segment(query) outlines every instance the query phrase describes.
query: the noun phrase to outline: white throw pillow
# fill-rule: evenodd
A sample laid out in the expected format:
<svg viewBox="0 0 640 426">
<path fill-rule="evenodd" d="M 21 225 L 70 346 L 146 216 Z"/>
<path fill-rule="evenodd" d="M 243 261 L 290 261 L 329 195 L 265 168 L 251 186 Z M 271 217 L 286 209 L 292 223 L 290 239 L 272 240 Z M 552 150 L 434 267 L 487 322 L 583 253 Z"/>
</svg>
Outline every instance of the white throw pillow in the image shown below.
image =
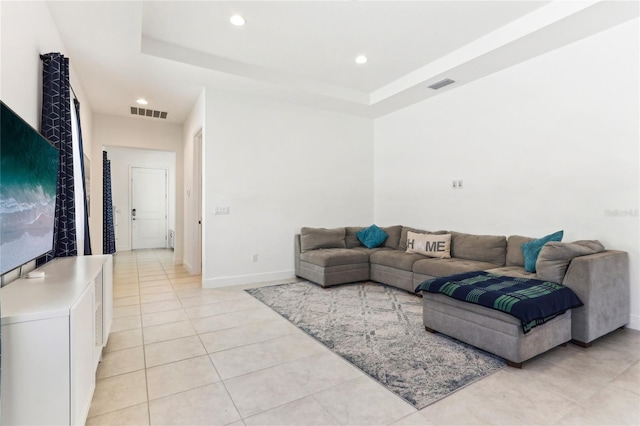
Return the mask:
<svg viewBox="0 0 640 426">
<path fill-rule="evenodd" d="M 440 258 L 450 258 L 451 234 L 424 234 L 411 232 L 407 232 L 407 253 L 416 253 L 431 257 Z"/>
</svg>

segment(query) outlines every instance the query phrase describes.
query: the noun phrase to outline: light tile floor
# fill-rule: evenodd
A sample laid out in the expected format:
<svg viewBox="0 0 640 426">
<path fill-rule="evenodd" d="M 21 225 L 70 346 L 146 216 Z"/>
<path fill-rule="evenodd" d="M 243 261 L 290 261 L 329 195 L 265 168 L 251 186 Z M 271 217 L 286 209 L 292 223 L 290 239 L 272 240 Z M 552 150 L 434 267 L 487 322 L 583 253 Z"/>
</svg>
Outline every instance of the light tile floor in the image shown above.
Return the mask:
<svg viewBox="0 0 640 426">
<path fill-rule="evenodd" d="M 202 289 L 199 276 L 190 276 L 183 267 L 173 265 L 171 252 L 163 249 L 117 253 L 114 264 L 114 320 L 109 342 L 98 370 L 96 387 L 87 425 L 448 425 L 452 424 L 569 425 L 640 424 L 640 332 L 627 329 L 619 330 L 596 341 L 590 349 L 583 349 L 570 344 L 556 349 L 526 363 L 522 370 L 506 368 L 463 389 L 421 410 L 417 410 L 237 287 Z"/>
</svg>

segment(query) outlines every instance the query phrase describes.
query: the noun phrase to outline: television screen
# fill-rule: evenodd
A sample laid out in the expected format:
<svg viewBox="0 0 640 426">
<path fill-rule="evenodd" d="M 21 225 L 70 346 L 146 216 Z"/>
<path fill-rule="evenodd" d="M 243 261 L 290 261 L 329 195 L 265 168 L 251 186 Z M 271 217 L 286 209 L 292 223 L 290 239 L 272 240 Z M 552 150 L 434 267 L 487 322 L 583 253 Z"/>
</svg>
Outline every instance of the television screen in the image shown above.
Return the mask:
<svg viewBox="0 0 640 426">
<path fill-rule="evenodd" d="M 59 161 L 59 151 L 48 141 L 4 104 L 0 102 L 1 106 L 0 127 L 0 275 L 18 267 L 52 250 L 57 181 Z"/>
</svg>

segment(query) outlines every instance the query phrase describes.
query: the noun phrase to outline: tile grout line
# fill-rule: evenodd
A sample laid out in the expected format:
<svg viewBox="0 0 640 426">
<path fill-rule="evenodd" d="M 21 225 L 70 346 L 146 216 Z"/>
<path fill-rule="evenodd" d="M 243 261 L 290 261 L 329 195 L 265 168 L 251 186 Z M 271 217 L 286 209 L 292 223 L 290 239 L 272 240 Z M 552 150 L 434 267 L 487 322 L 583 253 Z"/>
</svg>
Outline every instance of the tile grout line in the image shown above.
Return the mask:
<svg viewBox="0 0 640 426">
<path fill-rule="evenodd" d="M 141 329 L 143 352 L 144 356 L 145 376 L 145 386 L 147 405 L 148 425 L 151 425 L 152 420 L 151 413 L 151 401 L 149 395 L 148 368 L 147 369 L 146 353 L 147 345 L 144 338 L 144 327 L 142 323 L 142 318 L 141 316 L 141 325 L 142 331 Z M 142 294 L 140 293 L 140 311 L 142 316 Z M 169 279 L 168 278 L 165 273 L 165 278 Z M 140 285 L 138 290 L 140 291 Z"/>
<path fill-rule="evenodd" d="M 143 351 L 144 374 L 145 380 L 145 388 L 147 408 L 147 425 L 151 426 L 151 402 L 149 398 L 149 392 L 147 367 L 146 354 L 146 344 L 144 338 L 144 327 L 142 317 L 143 314 L 142 309 L 142 295 L 140 291 L 140 281 L 138 281 L 139 301 L 139 308 L 141 316 L 141 336 Z"/>
<path fill-rule="evenodd" d="M 196 334 L 206 353 L 206 355 L 214 369 L 227 395 L 240 419 L 242 420 L 243 418 L 237 405 L 235 400 L 234 400 L 227 387 L 226 384 L 221 375 L 213 360 L 212 360 L 210 355 L 207 351 L 205 346 L 201 339 L 199 334 Z"/>
<path fill-rule="evenodd" d="M 206 346 L 202 340 L 201 335 L 207 333 L 199 333 L 194 325 L 191 317 L 187 314 L 190 323 L 196 333 L 197 337 L 205 351 L 206 355 L 214 369 L 224 389 L 226 394 L 231 402 L 237 414 L 241 421 L 243 421 L 245 417 L 241 414 L 236 402 L 232 396 L 221 374 L 206 347 Z M 180 302 L 182 305 L 182 301 L 180 298 Z M 186 313 L 186 307 L 185 310 Z"/>
<path fill-rule="evenodd" d="M 188 315 L 187 316 L 185 308 L 182 304 L 182 302 L 176 293 L 176 297 L 181 306 L 181 308 L 185 313 L 187 320 L 182 322 L 188 322 L 200 342 L 200 343 L 205 351 L 205 356 L 208 358 L 221 382 L 223 382 L 218 372 L 208 354 Z M 177 392 L 154 399 L 155 400 L 187 392 L 196 389 L 208 386 L 213 383 L 209 383 L 204 385 Z M 149 421 L 151 425 L 151 416 L 150 409 L 151 401 L 149 394 L 148 380 L 146 380 L 147 397 Z M 196 356 L 174 361 L 149 368 L 152 368 L 193 359 L 198 358 L 204 355 L 198 355 Z M 167 277 L 172 288 L 171 292 L 175 294 L 176 289 L 172 281 Z M 145 378 L 147 378 L 146 356 L 145 358 Z M 177 339 L 171 339 L 152 343 L 159 343 Z M 146 344 L 144 341 L 144 333 L 143 335 L 143 344 L 146 352 Z M 169 310 L 165 311 L 159 311 L 154 313 L 171 311 Z M 182 336 L 186 338 L 191 336 Z M 161 326 L 165 324 L 157 324 Z M 168 324 L 174 323 L 173 321 Z"/>
<path fill-rule="evenodd" d="M 221 376 L 221 380 L 232 380 L 252 374 L 258 372 L 264 371 L 273 368 L 278 367 L 300 361 L 309 358 L 320 355 L 320 353 L 311 353 L 313 354 L 306 355 L 302 357 L 282 362 L 277 364 L 271 365 L 264 367 L 251 371 L 234 376 L 225 378 L 223 379 Z M 264 343 L 266 341 L 263 341 L 241 346 L 238 347 L 244 347 L 256 344 Z M 292 336 L 294 334 L 289 334 L 291 335 L 282 336 L 269 340 L 274 340 L 280 338 Z M 214 352 L 215 353 L 222 352 L 235 349 L 236 347 L 225 350 Z M 210 355 L 214 353 L 208 354 Z"/>
<path fill-rule="evenodd" d="M 126 409 L 127 409 L 140 404 L 134 404 L 119 408 L 115 410 L 108 411 L 91 417 L 87 417 L 87 422 L 91 418 L 99 417 L 105 415 L 109 414 Z M 96 387 L 98 381 L 120 376 L 127 374 L 134 373 L 141 370 L 132 371 L 111 376 L 98 379 L 96 376 Z M 144 342 L 142 343 L 143 353 L 143 361 L 145 372 L 145 390 L 146 388 L 146 361 L 144 358 Z M 120 350 L 133 349 L 135 348 L 135 346 L 131 348 L 124 348 L 117 350 L 109 351 L 109 353 L 116 352 Z M 114 288 L 115 286 L 115 278 L 114 276 Z M 148 394 L 147 396 L 147 404 L 148 402 Z M 127 330 L 121 330 L 124 331 L 129 331 Z M 130 296 L 125 296 L 128 297 Z M 115 319 L 117 318 L 112 318 Z"/>
<path fill-rule="evenodd" d="M 140 291 L 140 282 L 139 267 L 137 265 L 136 269 L 138 273 L 138 287 L 139 305 L 138 303 L 140 314 L 141 338 L 143 353 L 144 376 L 145 380 L 145 389 L 147 409 L 147 425 L 151 425 L 151 420 L 150 405 L 148 387 L 147 369 L 146 354 L 146 346 L 144 340 L 144 329 L 142 319 L 142 295 Z M 137 254 L 136 257 L 136 264 L 138 265 L 137 260 Z"/>
</svg>

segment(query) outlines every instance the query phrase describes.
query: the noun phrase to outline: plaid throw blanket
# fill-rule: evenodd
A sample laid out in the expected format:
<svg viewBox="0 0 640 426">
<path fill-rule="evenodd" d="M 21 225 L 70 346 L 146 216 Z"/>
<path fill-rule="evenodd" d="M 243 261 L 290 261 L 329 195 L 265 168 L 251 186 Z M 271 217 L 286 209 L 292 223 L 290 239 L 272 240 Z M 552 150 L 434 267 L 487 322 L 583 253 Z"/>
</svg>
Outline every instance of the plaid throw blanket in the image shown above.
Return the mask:
<svg viewBox="0 0 640 426">
<path fill-rule="evenodd" d="M 433 293 L 441 293 L 459 300 L 473 303 L 510 314 L 521 321 L 524 333 L 528 333 L 533 327 L 544 323 L 563 313 L 568 309 L 580 307 L 584 305 L 573 291 L 567 287 L 557 283 L 525 278 L 517 278 L 497 275 L 481 271 L 477 271 L 427 280 L 420 284 L 415 291 L 425 291 Z"/>
</svg>

